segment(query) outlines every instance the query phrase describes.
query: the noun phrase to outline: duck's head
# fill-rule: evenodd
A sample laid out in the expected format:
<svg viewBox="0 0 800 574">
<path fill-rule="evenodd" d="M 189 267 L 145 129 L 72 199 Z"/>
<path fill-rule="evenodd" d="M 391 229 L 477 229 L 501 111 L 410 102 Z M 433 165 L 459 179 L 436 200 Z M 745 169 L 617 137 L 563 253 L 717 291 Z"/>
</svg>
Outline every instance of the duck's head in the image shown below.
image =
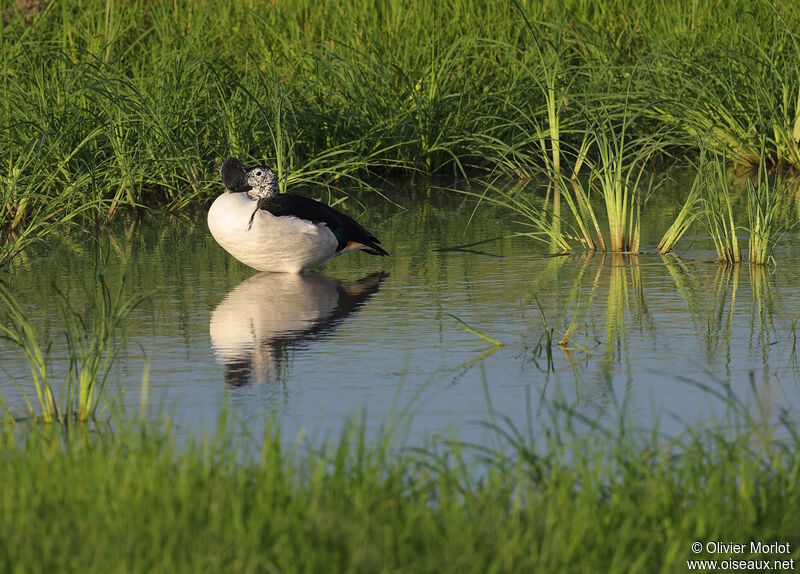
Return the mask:
<svg viewBox="0 0 800 574">
<path fill-rule="evenodd" d="M 258 199 L 278 194 L 279 188 L 276 174 L 270 169 L 262 165 L 246 168 L 238 158 L 230 157 L 221 164 L 220 173 L 225 187 L 232 192 L 245 192 L 253 199 Z"/>
<path fill-rule="evenodd" d="M 279 194 L 278 180 L 276 175 L 272 170 L 265 166 L 261 165 L 257 166 L 247 169 L 245 173 L 245 178 L 246 186 L 250 188 L 247 194 L 254 198 L 262 198 L 269 197 Z"/>
</svg>

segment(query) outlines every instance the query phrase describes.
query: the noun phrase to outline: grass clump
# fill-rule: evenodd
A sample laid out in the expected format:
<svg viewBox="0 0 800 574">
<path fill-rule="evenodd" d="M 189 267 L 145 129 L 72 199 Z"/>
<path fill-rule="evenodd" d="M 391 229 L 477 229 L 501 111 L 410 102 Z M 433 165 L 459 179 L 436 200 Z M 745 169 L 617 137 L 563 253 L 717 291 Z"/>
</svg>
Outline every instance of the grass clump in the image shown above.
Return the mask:
<svg viewBox="0 0 800 574">
<path fill-rule="evenodd" d="M 659 244 L 659 252 L 664 253 L 669 252 L 697 218 L 702 221 L 714 244 L 718 260 L 724 264 L 735 264 L 741 261 L 741 253 L 737 232 L 735 199 L 731 186 L 727 160 L 717 155 L 710 162 L 701 161 L 696 177 L 683 207 Z M 762 160 L 754 171 L 745 174 L 742 192 L 748 219 L 749 243 L 749 259 L 751 264 L 764 265 L 771 257 L 771 253 L 787 221 L 786 204 L 790 197 L 791 184 L 786 175 L 778 171 L 770 171 L 763 155 L 765 150 L 762 146 Z"/>
<path fill-rule="evenodd" d="M 597 163 L 590 167 L 590 179 L 596 182 L 597 189 L 604 200 L 609 228 L 609 250 L 614 253 L 628 252 L 636 254 L 639 250 L 641 232 L 640 223 L 640 215 L 645 193 L 639 188 L 648 160 L 655 151 L 652 141 L 644 142 L 640 148 L 631 151 L 631 143 L 626 140 L 626 124 L 618 133 L 609 122 L 603 122 L 595 132 L 598 157 Z"/>
<path fill-rule="evenodd" d="M 546 160 L 548 181 L 560 192 L 553 197 L 563 197 L 578 229 L 566 237 L 561 235 L 561 213 L 554 208 L 549 223 L 543 211 L 530 208 L 521 201 L 507 198 L 504 203 L 528 219 L 530 223 L 541 230 L 540 236 L 549 237 L 552 243 L 566 252 L 570 245 L 570 240 L 577 241 L 586 249 L 593 251 L 598 248 L 615 253 L 639 253 L 641 232 L 640 221 L 641 209 L 652 186 L 652 181 L 646 187 L 642 180 L 649 161 L 661 146 L 660 140 L 653 138 L 641 138 L 631 141 L 626 133 L 630 118 L 625 119 L 621 129 L 617 128 L 607 109 L 605 114 L 588 129 L 576 154 L 571 176 L 567 177 L 556 164 Z M 592 198 L 601 197 L 608 226 L 607 237 L 603 236 Z M 586 178 L 580 177 L 580 170 L 585 165 L 588 171 Z"/>
<path fill-rule="evenodd" d="M 695 177 L 686 199 L 681 209 L 659 243 L 658 248 L 662 255 L 672 251 L 675 245 L 696 221 L 701 221 L 713 241 L 718 261 L 725 264 L 738 263 L 741 257 L 736 230 L 733 201 L 729 181 L 729 176 L 726 159 L 715 155 L 714 160 L 706 160 L 705 153 L 701 158 Z"/>
<path fill-rule="evenodd" d="M 728 182 L 729 176 L 725 160 L 717 158 L 711 166 L 709 171 L 701 175 L 705 178 L 704 191 L 703 210 L 706 226 L 714 244 L 718 260 L 725 264 L 732 264 L 739 263 L 741 256 L 735 224 L 731 193 Z"/>
<path fill-rule="evenodd" d="M 5 479 L 0 505 L 0 567 L 4 571 L 88 571 L 369 572 L 398 570 L 420 572 L 553 571 L 621 572 L 625 571 L 672 572 L 686 568 L 692 540 L 794 540 L 800 532 L 796 478 L 800 465 L 796 434 L 779 441 L 769 428 L 752 420 L 723 421 L 712 428 L 690 428 L 676 439 L 620 426 L 614 433 L 597 425 L 590 432 L 578 431 L 578 418 L 560 412 L 558 426 L 537 436 L 498 416 L 486 427 L 497 436 L 496 447 L 476 449 L 450 442 L 412 450 L 397 450 L 387 441 L 367 443 L 361 426 L 349 426 L 340 436 L 310 450 L 287 447 L 277 428 L 269 429 L 256 456 L 241 453 L 223 432 L 202 440 L 188 439 L 179 447 L 173 432 L 155 424 L 145 428 L 120 422 L 113 435 L 62 434 L 53 427 L 35 427 L 24 433 L 3 431 L 0 435 L 0 472 Z"/>
<path fill-rule="evenodd" d="M 682 238 L 699 216 L 698 208 L 701 202 L 702 196 L 704 189 L 707 184 L 708 170 L 704 158 L 702 158 L 696 175 L 685 201 L 673 222 L 664 234 L 657 247 L 659 252 L 663 255 L 672 251 L 676 243 Z"/>
<path fill-rule="evenodd" d="M 748 177 L 746 181 L 747 209 L 750 236 L 749 241 L 749 249 L 750 263 L 758 265 L 763 265 L 767 263 L 785 220 L 782 216 L 783 201 L 787 196 L 788 185 L 780 179 L 780 174 L 770 175 L 767 171 L 767 166 L 762 162 L 757 169 L 756 178 Z"/>
</svg>

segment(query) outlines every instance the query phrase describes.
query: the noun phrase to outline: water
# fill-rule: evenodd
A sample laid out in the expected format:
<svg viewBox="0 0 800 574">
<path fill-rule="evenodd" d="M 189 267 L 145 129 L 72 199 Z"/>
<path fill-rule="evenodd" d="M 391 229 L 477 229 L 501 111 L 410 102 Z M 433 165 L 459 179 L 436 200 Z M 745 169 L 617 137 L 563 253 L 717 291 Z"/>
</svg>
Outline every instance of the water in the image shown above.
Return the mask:
<svg viewBox="0 0 800 574">
<path fill-rule="evenodd" d="M 757 412 L 798 411 L 798 366 L 793 333 L 799 313 L 797 292 L 800 249 L 790 233 L 776 254 L 777 265 L 758 270 L 720 268 L 701 232 L 678 243 L 679 258 L 661 258 L 653 248 L 679 205 L 686 177 L 676 177 L 676 182 L 661 187 L 645 213 L 642 248 L 652 250 L 637 257 L 577 254 L 551 258 L 545 245 L 514 234 L 521 229 L 510 212 L 485 204 L 478 208 L 466 197 L 412 184 L 386 191 L 395 204 L 368 192 L 349 198 L 344 208 L 377 234 L 392 257 L 346 254 L 307 276 L 256 273 L 230 258 L 210 237 L 203 217 L 148 217 L 141 223 L 115 227 L 113 233 L 72 234 L 27 255 L 8 280 L 37 329 L 51 342 L 54 368 L 63 372 L 65 349 L 59 290 L 81 314 L 101 268 L 113 288 L 125 278 L 127 291 L 148 297 L 128 320 L 110 380 L 111 395 L 123 390 L 125 404 L 135 410 L 145 365 L 149 362 L 150 412 L 168 413 L 190 433 L 213 428 L 225 405 L 244 435 L 257 436 L 267 420 L 278 419 L 287 438 L 301 431 L 316 437 L 339 432 L 348 416 L 363 415 L 371 432 L 382 427 L 391 415 L 412 404 L 414 416 L 408 428 L 412 443 L 443 433 L 484 441 L 486 430 L 472 422 L 490 420 L 490 408 L 522 427 L 548 418 L 548 405 L 563 402 L 593 420 L 613 422 L 623 412 L 634 424 L 649 428 L 657 418 L 666 432 L 678 432 L 687 421 L 709 421 L 723 411 L 721 401 L 701 386 L 728 386 Z M 2 394 L 12 409 L 23 406 L 15 381 L 27 388 L 30 377 L 21 351 L 2 341 Z M 499 348 L 463 328 L 462 322 L 503 344 Z M 552 328 L 552 343 L 548 349 L 546 333 Z M 563 348 L 558 341 L 569 332 Z"/>
</svg>

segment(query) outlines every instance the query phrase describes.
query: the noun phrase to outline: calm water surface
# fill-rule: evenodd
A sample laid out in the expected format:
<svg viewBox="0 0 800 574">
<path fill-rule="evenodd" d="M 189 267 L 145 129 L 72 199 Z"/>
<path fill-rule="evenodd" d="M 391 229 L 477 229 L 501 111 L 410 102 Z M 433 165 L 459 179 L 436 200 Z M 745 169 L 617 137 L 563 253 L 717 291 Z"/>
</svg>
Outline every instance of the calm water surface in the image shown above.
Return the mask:
<svg viewBox="0 0 800 574">
<path fill-rule="evenodd" d="M 653 248 L 675 212 L 686 178 L 677 177 L 675 183 L 661 188 L 645 214 L 643 253 L 637 257 L 581 254 L 551 258 L 545 245 L 514 234 L 521 229 L 510 212 L 487 205 L 477 208 L 465 197 L 412 184 L 386 192 L 396 205 L 368 192 L 350 198 L 342 207 L 379 235 L 391 258 L 349 253 L 309 275 L 259 274 L 231 259 L 211 238 L 203 218 L 160 217 L 115 228 L 112 236 L 79 234 L 59 239 L 48 249 L 29 253 L 8 279 L 34 323 L 51 342 L 54 368 L 63 370 L 64 341 L 58 290 L 65 292 L 74 308 L 82 311 L 99 267 L 113 286 L 126 279 L 127 291 L 148 296 L 128 322 L 109 386 L 124 391 L 124 402 L 135 409 L 146 361 L 149 365 L 151 411 L 171 413 L 181 426 L 194 432 L 213 428 L 225 404 L 245 435 L 257 436 L 267 420 L 277 418 L 290 439 L 301 430 L 316 437 L 340 431 L 345 418 L 364 413 L 370 430 L 380 428 L 392 412 L 413 404 L 412 442 L 446 432 L 476 440 L 486 431 L 468 423 L 490 419 L 487 392 L 493 409 L 523 426 L 527 416 L 547 418 L 547 405 L 562 401 L 593 419 L 615 421 L 622 409 L 638 425 L 649 427 L 657 417 L 666 431 L 681 429 L 685 421 L 711 420 L 722 404 L 701 387 L 727 385 L 756 408 L 759 403 L 770 413 L 798 410 L 798 365 L 793 334 L 800 311 L 798 300 L 800 247 L 790 232 L 775 257 L 779 264 L 753 272 L 747 265 L 727 270 L 712 262 L 711 246 L 700 237 L 687 237 L 679 244 L 680 258 L 661 258 Z M 21 352 L 3 341 L 0 389 L 12 408 L 22 405 L 15 381 L 28 388 L 29 372 Z M 504 344 L 500 349 L 464 329 L 461 321 Z M 552 329 L 553 342 L 548 351 L 546 332 Z"/>
</svg>

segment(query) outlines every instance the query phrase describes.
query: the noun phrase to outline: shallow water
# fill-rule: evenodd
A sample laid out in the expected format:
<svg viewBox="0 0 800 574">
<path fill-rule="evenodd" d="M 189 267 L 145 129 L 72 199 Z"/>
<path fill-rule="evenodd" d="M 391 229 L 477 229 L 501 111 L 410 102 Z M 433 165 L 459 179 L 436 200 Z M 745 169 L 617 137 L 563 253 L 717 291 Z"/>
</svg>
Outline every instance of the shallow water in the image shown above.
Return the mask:
<svg viewBox="0 0 800 574">
<path fill-rule="evenodd" d="M 135 410 L 145 365 L 149 363 L 149 408 L 154 417 L 165 411 L 190 432 L 213 428 L 225 404 L 244 436 L 258 436 L 267 420 L 278 419 L 286 437 L 294 438 L 301 429 L 315 437 L 339 432 L 346 418 L 364 413 L 369 430 L 379 429 L 389 418 L 411 404 L 414 416 L 407 429 L 413 442 L 445 432 L 480 440 L 486 429 L 469 423 L 491 419 L 490 408 L 521 426 L 549 417 L 548 405 L 564 403 L 591 419 L 613 423 L 622 411 L 634 424 L 649 428 L 657 418 L 666 432 L 678 432 L 687 421 L 709 421 L 722 411 L 722 401 L 702 387 L 728 388 L 748 402 L 756 414 L 798 410 L 798 362 L 794 345 L 800 248 L 790 232 L 775 255 L 777 265 L 758 270 L 719 267 L 700 231 L 678 244 L 679 258 L 662 258 L 653 249 L 680 202 L 687 177 L 679 174 L 674 182 L 661 187 L 645 213 L 643 252 L 639 257 L 577 254 L 551 258 L 545 245 L 513 234 L 520 230 L 512 213 L 486 204 L 477 208 L 465 196 L 412 184 L 385 191 L 395 205 L 373 193 L 360 193 L 341 206 L 378 235 L 392 257 L 349 254 L 328 263 L 317 273 L 301 276 L 256 273 L 233 260 L 213 242 L 201 214 L 197 219 L 159 217 L 115 228 L 113 234 L 75 234 L 28 254 L 7 279 L 38 329 L 51 341 L 54 369 L 63 371 L 65 349 L 58 289 L 81 314 L 100 268 L 113 287 L 125 278 L 127 291 L 148 297 L 128 321 L 109 383 L 112 395 L 122 389 L 125 403 Z M 23 406 L 15 381 L 28 388 L 29 373 L 22 353 L 2 341 L 2 394 L 13 410 Z M 499 348 L 463 328 L 461 321 L 504 344 Z M 563 348 L 558 342 L 575 325 Z M 549 328 L 554 342 L 545 344 Z"/>
</svg>

